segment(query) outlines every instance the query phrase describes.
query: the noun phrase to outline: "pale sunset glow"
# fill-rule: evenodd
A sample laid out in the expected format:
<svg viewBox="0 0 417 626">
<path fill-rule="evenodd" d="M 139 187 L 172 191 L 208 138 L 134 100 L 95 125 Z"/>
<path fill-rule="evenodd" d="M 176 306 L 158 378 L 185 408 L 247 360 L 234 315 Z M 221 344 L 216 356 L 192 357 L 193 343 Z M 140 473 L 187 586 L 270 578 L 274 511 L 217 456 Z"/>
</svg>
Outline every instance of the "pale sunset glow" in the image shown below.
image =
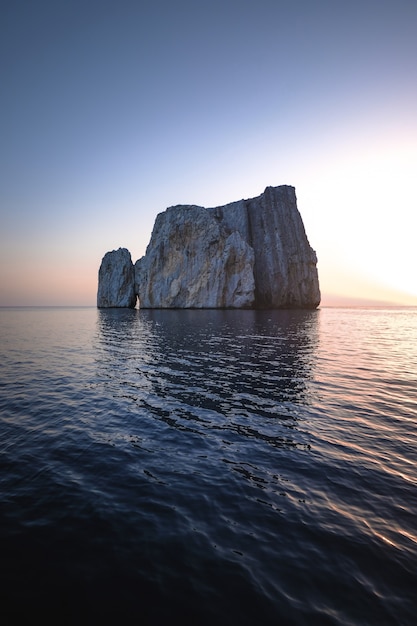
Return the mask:
<svg viewBox="0 0 417 626">
<path fill-rule="evenodd" d="M 1 11 L 0 30 L 3 91 L 0 152 L 2 163 L 0 250 L 0 305 L 95 305 L 99 262 L 106 251 L 127 246 L 134 261 L 144 254 L 156 215 L 171 205 L 185 203 L 213 206 L 258 195 L 269 185 L 293 184 L 310 243 L 317 252 L 322 305 L 381 303 L 417 305 L 417 279 L 415 255 L 417 134 L 416 3 L 405 0 L 397 2 L 275 2 L 165 2 L 156 4 L 83 2 L 59 3 L 45 0 L 35 3 L 9 3 Z"/>
</svg>

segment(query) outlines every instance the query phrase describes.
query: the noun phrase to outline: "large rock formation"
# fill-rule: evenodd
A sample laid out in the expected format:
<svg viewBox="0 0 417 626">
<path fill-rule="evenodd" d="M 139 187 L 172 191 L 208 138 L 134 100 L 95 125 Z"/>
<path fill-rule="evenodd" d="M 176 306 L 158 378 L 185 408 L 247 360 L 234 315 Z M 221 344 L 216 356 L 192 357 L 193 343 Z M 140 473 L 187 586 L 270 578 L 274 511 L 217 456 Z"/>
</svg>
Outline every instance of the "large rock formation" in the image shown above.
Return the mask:
<svg viewBox="0 0 417 626">
<path fill-rule="evenodd" d="M 316 254 L 309 245 L 296 201 L 295 189 L 289 186 L 269 187 L 258 197 L 210 209 L 196 206 L 182 205 L 172 207 L 157 216 L 146 255 L 135 263 L 133 286 L 130 272 L 125 269 L 115 274 L 126 279 L 126 295 L 119 289 L 115 298 L 109 299 L 113 304 L 106 304 L 103 297 L 98 298 L 98 306 L 133 306 L 138 294 L 141 308 L 316 308 L 320 302 Z M 105 286 L 107 274 L 99 275 L 99 294 L 107 292 Z M 102 267 L 108 254 L 115 263 L 118 251 L 106 254 Z"/>
<path fill-rule="evenodd" d="M 120 248 L 104 255 L 99 271 L 97 301 L 97 307 L 102 308 L 120 307 L 129 308 L 133 308 L 136 303 L 136 298 L 134 278 L 134 267 L 131 258 L 130 252 L 124 248 Z"/>
</svg>

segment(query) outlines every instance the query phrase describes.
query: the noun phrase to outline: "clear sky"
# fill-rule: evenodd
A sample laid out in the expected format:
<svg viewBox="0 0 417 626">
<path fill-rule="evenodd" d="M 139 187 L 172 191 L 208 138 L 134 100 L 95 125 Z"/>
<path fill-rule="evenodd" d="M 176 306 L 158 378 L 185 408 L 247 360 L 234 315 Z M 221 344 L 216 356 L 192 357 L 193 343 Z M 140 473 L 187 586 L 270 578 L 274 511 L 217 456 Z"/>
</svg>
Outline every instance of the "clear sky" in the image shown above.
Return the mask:
<svg viewBox="0 0 417 626">
<path fill-rule="evenodd" d="M 2 0 L 0 7 L 0 305 L 96 304 L 97 272 L 104 253 L 121 246 L 130 249 L 133 261 L 144 254 L 156 215 L 171 205 L 185 203 L 213 206 L 259 195 L 267 185 L 293 184 L 310 243 L 316 251 L 323 304 L 370 301 L 417 304 L 416 220 L 417 204 L 417 0 L 135 0 Z"/>
</svg>

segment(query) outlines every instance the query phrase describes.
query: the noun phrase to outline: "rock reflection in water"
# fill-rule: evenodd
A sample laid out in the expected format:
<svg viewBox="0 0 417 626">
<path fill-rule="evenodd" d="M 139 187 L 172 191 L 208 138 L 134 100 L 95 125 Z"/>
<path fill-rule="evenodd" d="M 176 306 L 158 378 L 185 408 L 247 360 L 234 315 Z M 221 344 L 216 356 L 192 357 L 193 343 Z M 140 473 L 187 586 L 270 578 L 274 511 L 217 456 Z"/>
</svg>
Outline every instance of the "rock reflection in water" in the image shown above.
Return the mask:
<svg viewBox="0 0 417 626">
<path fill-rule="evenodd" d="M 102 357 L 98 365 L 107 386 L 113 386 L 114 395 L 130 400 L 136 407 L 171 427 L 204 435 L 215 433 L 228 443 L 240 438 L 261 440 L 269 446 L 305 446 L 308 442 L 296 440 L 294 430 L 300 417 L 302 405 L 309 401 L 305 382 L 312 376 L 317 340 L 318 311 L 143 310 L 139 311 L 111 309 L 99 311 L 99 342 Z"/>
</svg>

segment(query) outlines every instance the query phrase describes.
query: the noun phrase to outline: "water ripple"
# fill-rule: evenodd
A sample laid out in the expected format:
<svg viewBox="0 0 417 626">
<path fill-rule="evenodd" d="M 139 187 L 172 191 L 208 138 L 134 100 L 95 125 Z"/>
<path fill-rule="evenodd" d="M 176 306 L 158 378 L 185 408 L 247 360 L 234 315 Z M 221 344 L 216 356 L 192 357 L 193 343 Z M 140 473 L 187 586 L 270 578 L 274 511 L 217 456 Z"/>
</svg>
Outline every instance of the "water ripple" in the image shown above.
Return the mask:
<svg viewBox="0 0 417 626">
<path fill-rule="evenodd" d="M 414 592 L 416 584 L 417 535 L 415 530 L 417 445 L 417 327 L 415 310 L 227 311 L 147 311 L 76 309 L 26 310 L 0 311 L 1 352 L 0 367 L 0 475 L 3 607 L 14 607 L 17 624 L 30 606 L 30 614 L 78 625 L 81 610 L 88 623 L 131 623 L 140 605 L 142 623 L 164 623 L 174 615 L 184 623 L 295 624 L 412 624 L 415 617 Z"/>
</svg>

